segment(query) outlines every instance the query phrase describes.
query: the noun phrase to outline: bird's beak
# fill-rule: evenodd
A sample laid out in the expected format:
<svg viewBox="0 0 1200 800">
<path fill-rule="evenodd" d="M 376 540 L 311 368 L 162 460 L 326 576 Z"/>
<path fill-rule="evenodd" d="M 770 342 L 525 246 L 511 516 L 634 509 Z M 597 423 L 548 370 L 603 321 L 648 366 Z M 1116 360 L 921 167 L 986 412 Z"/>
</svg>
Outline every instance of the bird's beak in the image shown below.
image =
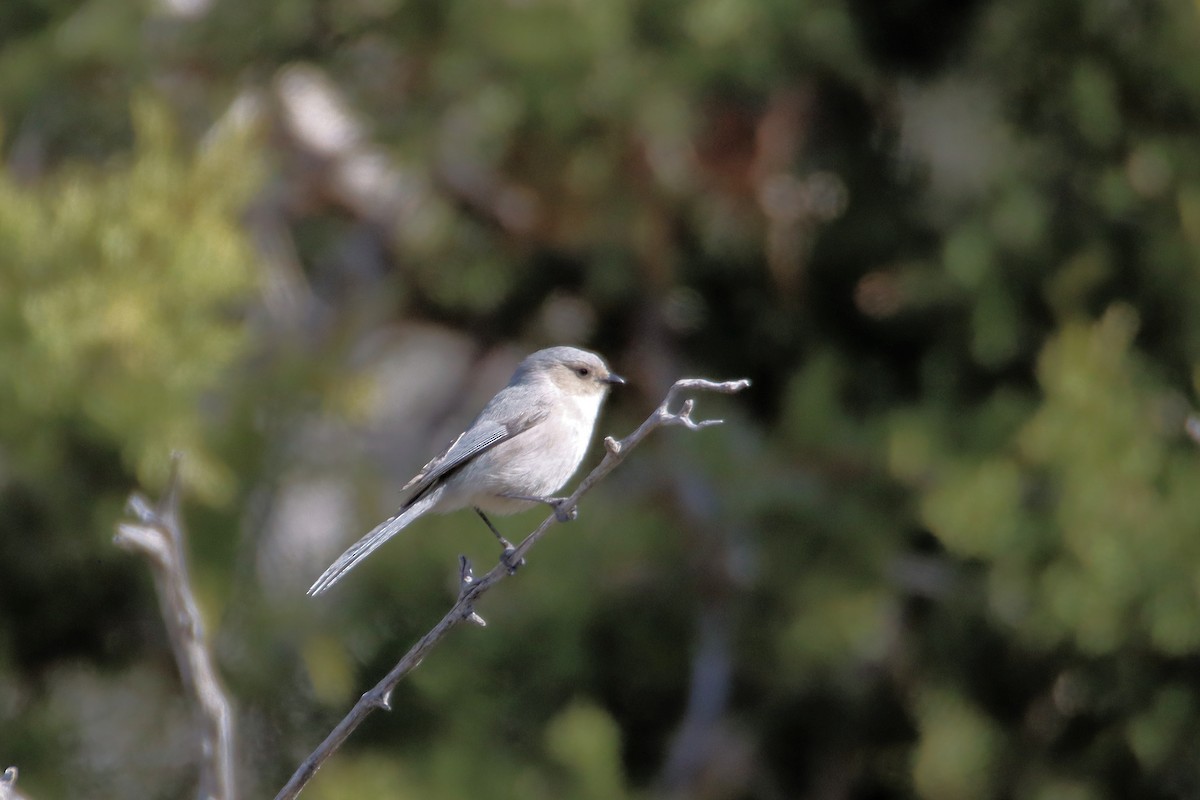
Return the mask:
<svg viewBox="0 0 1200 800">
<path fill-rule="evenodd" d="M 601 382 L 611 385 L 622 385 L 626 384 L 626 380 L 622 377 L 614 373 L 610 373 L 607 377 L 603 378 Z"/>
</svg>

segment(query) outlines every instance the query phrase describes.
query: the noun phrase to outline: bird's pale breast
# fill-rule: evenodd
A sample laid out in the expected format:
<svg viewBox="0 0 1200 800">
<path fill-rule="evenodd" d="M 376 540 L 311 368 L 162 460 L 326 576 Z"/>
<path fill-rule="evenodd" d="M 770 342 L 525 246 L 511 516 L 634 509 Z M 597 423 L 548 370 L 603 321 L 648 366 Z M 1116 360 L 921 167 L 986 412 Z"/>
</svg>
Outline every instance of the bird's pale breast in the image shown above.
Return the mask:
<svg viewBox="0 0 1200 800">
<path fill-rule="evenodd" d="M 577 469 L 589 446 L 601 397 L 568 396 L 561 399 L 547 419 L 515 437 L 496 446 L 479 457 L 462 472 L 463 483 L 479 488 L 467 502 L 488 512 L 500 514 L 515 513 L 529 508 L 532 504 L 503 497 L 509 495 L 548 497 L 559 491 Z"/>
</svg>

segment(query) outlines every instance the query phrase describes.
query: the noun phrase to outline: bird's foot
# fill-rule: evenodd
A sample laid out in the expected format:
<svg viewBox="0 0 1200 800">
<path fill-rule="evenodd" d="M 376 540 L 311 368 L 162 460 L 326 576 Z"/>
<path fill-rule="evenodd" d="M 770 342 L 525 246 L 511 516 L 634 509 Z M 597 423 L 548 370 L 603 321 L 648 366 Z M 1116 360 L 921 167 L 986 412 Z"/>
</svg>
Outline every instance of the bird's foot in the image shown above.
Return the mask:
<svg viewBox="0 0 1200 800">
<path fill-rule="evenodd" d="M 516 558 L 516 549 L 509 540 L 504 537 L 480 508 L 476 507 L 474 509 L 478 515 L 484 522 L 503 548 L 500 560 L 510 575 L 515 574 L 518 568 L 526 562 L 523 558 Z"/>
<path fill-rule="evenodd" d="M 501 496 L 509 499 L 520 500 L 542 504 L 550 506 L 554 511 L 556 519 L 561 523 L 565 523 L 576 519 L 578 515 L 578 508 L 574 506 L 567 510 L 562 507 L 569 498 L 561 497 L 542 497 L 506 494 Z"/>
<path fill-rule="evenodd" d="M 548 503 L 554 511 L 556 518 L 560 523 L 564 523 L 572 521 L 576 519 L 578 515 L 578 506 L 573 506 L 567 510 L 563 508 L 568 498 L 547 498 Z"/>
<path fill-rule="evenodd" d="M 515 574 L 518 568 L 525 564 L 525 558 L 516 558 L 516 549 L 511 543 L 504 539 L 500 539 L 503 547 L 500 559 L 501 563 L 505 566 L 510 575 Z"/>
</svg>

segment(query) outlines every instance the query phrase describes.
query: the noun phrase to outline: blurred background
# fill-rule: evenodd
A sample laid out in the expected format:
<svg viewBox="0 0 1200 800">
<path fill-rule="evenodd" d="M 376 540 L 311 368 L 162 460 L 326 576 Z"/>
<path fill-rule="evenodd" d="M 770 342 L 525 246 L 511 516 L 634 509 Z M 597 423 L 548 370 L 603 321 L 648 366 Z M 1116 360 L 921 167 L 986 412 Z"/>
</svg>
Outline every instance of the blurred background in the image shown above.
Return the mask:
<svg viewBox="0 0 1200 800">
<path fill-rule="evenodd" d="M 597 433 L 626 436 L 679 376 L 753 379 L 741 396 L 699 396 L 697 416 L 727 419 L 716 429 L 658 431 L 479 608 L 489 627 L 457 629 L 319 774 L 305 798 L 929 798 L 1192 798 L 1200 796 L 1200 449 L 1182 433 L 1200 375 L 1200 9 L 1194 1 L 537 0 L 4 0 L 0 21 L 0 767 L 18 765 L 22 789 L 35 798 L 180 798 L 194 793 L 198 740 L 144 563 L 110 543 L 130 490 L 161 491 L 172 450 L 184 450 L 191 568 L 218 663 L 237 710 L 239 781 L 244 797 L 270 797 L 345 712 L 454 601 L 459 552 L 490 568 L 499 552 L 469 512 L 422 521 L 317 601 L 303 591 L 343 548 L 396 508 L 401 484 L 468 421 L 528 351 L 565 342 L 597 349 L 630 381 L 609 402 Z M 542 520 L 536 511 L 500 522 L 514 540 Z"/>
</svg>

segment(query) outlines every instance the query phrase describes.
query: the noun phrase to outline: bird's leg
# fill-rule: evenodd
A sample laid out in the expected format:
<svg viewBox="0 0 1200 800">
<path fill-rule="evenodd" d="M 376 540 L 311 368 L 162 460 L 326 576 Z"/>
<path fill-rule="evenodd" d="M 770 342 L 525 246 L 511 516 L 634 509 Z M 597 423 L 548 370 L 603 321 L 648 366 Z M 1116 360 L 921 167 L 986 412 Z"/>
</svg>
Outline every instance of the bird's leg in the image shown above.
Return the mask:
<svg viewBox="0 0 1200 800">
<path fill-rule="evenodd" d="M 480 508 L 474 506 L 474 509 L 500 543 L 503 549 L 501 559 L 510 574 L 515 573 L 518 567 L 525 563 L 524 559 L 514 560 L 515 548 L 498 530 Z"/>
<path fill-rule="evenodd" d="M 500 495 L 508 499 L 520 500 L 548 505 L 553 509 L 557 520 L 561 523 L 565 523 L 573 520 L 577 518 L 578 511 L 577 507 L 573 507 L 569 511 L 565 511 L 561 508 L 563 504 L 568 498 L 562 497 L 545 497 L 529 496 L 509 494 Z"/>
</svg>

